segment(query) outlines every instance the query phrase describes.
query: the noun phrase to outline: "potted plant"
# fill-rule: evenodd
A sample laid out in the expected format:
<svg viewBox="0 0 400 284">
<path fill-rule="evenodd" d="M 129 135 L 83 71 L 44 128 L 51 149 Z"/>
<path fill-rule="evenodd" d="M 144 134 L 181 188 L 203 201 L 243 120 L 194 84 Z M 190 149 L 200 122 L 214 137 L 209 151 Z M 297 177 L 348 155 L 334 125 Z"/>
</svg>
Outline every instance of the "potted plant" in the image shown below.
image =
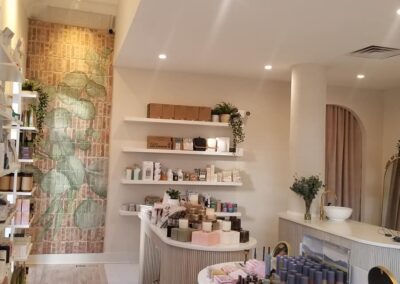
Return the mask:
<svg viewBox="0 0 400 284">
<path fill-rule="evenodd" d="M 245 137 L 243 126 L 244 123 L 242 115 L 238 112 L 235 112 L 230 115 L 229 124 L 232 129 L 233 141 L 233 147 L 232 152 L 236 152 L 236 148 L 238 144 L 243 142 Z"/>
<path fill-rule="evenodd" d="M 22 84 L 22 91 L 33 92 L 38 91 L 36 90 L 39 86 L 39 85 L 36 81 L 27 79 L 28 80 L 25 80 Z"/>
<path fill-rule="evenodd" d="M 220 102 L 222 103 L 217 104 L 214 109 L 215 111 L 219 112 L 220 116 L 220 121 L 226 123 L 228 123 L 230 119 L 231 114 L 234 113 L 238 112 L 238 110 L 235 106 L 230 103 L 224 102 Z"/>
<path fill-rule="evenodd" d="M 218 108 L 214 108 L 214 110 L 213 108 L 211 112 L 212 118 L 212 122 L 219 122 L 220 120 L 220 112 Z"/>
<path fill-rule="evenodd" d="M 179 202 L 180 192 L 181 191 L 170 188 L 166 192 L 169 196 L 168 204 L 172 206 L 179 206 L 180 203 Z"/>
<path fill-rule="evenodd" d="M 295 177 L 294 183 L 293 184 L 290 188 L 292 191 L 296 193 L 304 199 L 306 211 L 304 217 L 305 220 L 311 220 L 311 214 L 310 212 L 311 204 L 313 200 L 316 196 L 321 187 L 324 187 L 323 183 L 319 178 L 319 176 L 315 175 L 308 177 Z"/>
</svg>

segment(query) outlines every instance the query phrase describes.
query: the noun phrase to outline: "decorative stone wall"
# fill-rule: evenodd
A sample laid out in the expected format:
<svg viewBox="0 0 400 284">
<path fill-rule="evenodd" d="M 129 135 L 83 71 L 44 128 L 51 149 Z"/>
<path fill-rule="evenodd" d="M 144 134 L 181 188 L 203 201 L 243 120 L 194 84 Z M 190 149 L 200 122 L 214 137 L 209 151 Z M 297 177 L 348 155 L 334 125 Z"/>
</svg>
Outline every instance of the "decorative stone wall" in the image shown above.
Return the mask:
<svg viewBox="0 0 400 284">
<path fill-rule="evenodd" d="M 38 186 L 33 198 L 35 213 L 34 223 L 30 231 L 33 237 L 33 254 L 94 253 L 103 252 L 105 211 L 106 206 L 112 88 L 112 77 L 111 54 L 115 38 L 106 31 L 30 20 L 27 47 L 27 63 L 26 78 L 37 80 L 43 84 L 49 96 L 49 104 L 44 129 L 44 135 L 35 154 L 35 164 L 26 166 L 35 173 L 35 180 Z"/>
</svg>

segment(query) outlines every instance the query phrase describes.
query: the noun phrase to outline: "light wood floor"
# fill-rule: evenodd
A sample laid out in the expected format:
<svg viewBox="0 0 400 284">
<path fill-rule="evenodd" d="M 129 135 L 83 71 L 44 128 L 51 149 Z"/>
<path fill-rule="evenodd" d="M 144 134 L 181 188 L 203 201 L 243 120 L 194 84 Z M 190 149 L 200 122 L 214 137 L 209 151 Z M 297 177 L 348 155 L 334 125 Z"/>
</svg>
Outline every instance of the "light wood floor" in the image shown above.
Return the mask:
<svg viewBox="0 0 400 284">
<path fill-rule="evenodd" d="M 97 264 L 91 265 L 33 265 L 29 267 L 28 280 L 28 284 L 108 284 L 107 279 L 105 271 L 103 264 Z"/>
</svg>

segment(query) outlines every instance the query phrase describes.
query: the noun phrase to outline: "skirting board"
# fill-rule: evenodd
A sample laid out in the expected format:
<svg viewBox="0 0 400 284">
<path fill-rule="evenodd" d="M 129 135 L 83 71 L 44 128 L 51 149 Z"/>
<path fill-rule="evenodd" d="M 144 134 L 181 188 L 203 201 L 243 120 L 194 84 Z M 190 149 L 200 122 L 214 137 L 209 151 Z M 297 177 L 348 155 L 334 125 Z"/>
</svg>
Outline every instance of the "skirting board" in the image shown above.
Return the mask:
<svg viewBox="0 0 400 284">
<path fill-rule="evenodd" d="M 107 253 L 75 254 L 50 254 L 30 255 L 27 264 L 82 264 L 105 263 L 138 263 L 139 259 L 138 253 Z"/>
</svg>

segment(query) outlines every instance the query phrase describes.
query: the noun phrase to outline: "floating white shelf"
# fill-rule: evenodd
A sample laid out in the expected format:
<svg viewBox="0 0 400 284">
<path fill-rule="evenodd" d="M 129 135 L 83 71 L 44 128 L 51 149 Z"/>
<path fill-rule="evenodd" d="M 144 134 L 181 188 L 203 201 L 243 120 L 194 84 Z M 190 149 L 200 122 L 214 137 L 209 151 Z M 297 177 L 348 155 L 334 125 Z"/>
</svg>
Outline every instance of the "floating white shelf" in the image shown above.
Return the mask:
<svg viewBox="0 0 400 284">
<path fill-rule="evenodd" d="M 29 224 L 14 224 L 13 227 L 19 229 L 25 229 L 30 228 L 32 223 L 33 223 L 34 217 L 35 216 L 32 216 L 29 222 Z"/>
<path fill-rule="evenodd" d="M 9 166 L 11 167 L 8 169 L 6 169 L 0 170 L 0 177 L 3 176 L 7 175 L 14 172 L 15 171 L 19 169 L 19 164 L 15 163 L 17 164 L 13 164 Z"/>
<path fill-rule="evenodd" d="M 242 186 L 242 182 L 217 182 L 195 181 L 154 181 L 134 180 L 122 179 L 121 182 L 122 184 L 141 185 L 171 185 L 202 186 Z"/>
<path fill-rule="evenodd" d="M 140 212 L 138 211 L 131 211 L 121 210 L 120 208 L 119 213 L 119 215 L 124 216 L 138 216 Z"/>
<path fill-rule="evenodd" d="M 32 249 L 33 245 L 34 244 L 30 243 L 28 248 L 28 252 L 26 256 L 22 257 L 13 257 L 13 260 L 17 262 L 20 262 L 27 261 Z"/>
<path fill-rule="evenodd" d="M 126 117 L 125 116 L 124 121 L 128 122 L 149 123 L 170 124 L 185 125 L 198 126 L 219 127 L 227 127 L 230 125 L 227 123 L 216 122 L 204 121 L 195 121 L 183 120 L 163 119 L 150 118 L 134 117 Z"/>
<path fill-rule="evenodd" d="M 26 91 L 22 90 L 21 93 L 17 94 L 14 94 L 14 96 L 18 96 L 22 98 L 37 98 L 38 94 L 36 91 Z"/>
<path fill-rule="evenodd" d="M 37 128 L 36 127 L 20 126 L 16 125 L 13 125 L 9 126 L 3 126 L 3 129 L 14 129 L 24 131 L 37 131 Z"/>
<path fill-rule="evenodd" d="M 17 160 L 21 163 L 32 163 L 35 161 L 32 159 L 19 159 Z"/>
<path fill-rule="evenodd" d="M 166 154 L 183 155 L 188 155 L 209 156 L 215 156 L 236 157 L 241 157 L 244 155 L 228 152 L 222 152 L 200 151 L 196 151 L 178 150 L 156 149 L 137 148 L 128 146 L 124 146 L 123 148 L 123 152 L 142 153 Z"/>
<path fill-rule="evenodd" d="M 240 217 L 242 216 L 241 212 L 215 212 L 216 217 Z"/>
<path fill-rule="evenodd" d="M 38 186 L 34 186 L 31 192 L 30 190 L 29 192 L 27 191 L 23 192 L 25 191 L 17 191 L 16 194 L 18 196 L 32 196 L 35 191 L 36 191 L 37 187 Z M 12 193 L 11 191 L 10 193 Z"/>
</svg>

